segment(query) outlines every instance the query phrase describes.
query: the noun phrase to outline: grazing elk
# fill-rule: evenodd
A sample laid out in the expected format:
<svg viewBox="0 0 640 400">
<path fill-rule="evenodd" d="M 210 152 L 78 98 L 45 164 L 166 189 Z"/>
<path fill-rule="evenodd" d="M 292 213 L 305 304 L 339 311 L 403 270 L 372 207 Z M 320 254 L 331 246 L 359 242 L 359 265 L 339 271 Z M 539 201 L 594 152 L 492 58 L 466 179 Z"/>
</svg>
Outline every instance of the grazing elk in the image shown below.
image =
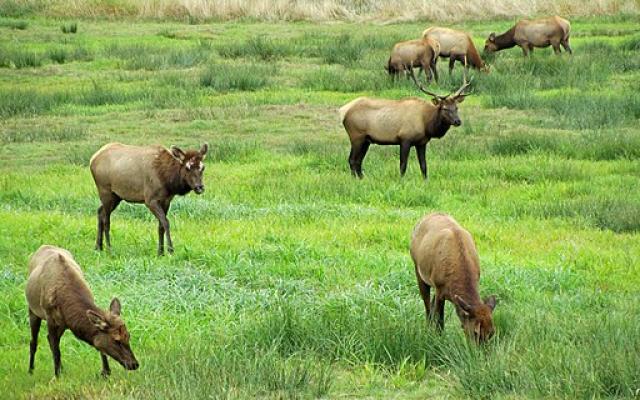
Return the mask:
<svg viewBox="0 0 640 400">
<path fill-rule="evenodd" d="M 487 52 L 496 52 L 505 49 L 511 48 L 517 45 L 522 48 L 524 56 L 528 56 L 530 52 L 533 52 L 534 47 L 542 48 L 552 46 L 555 54 L 561 54 L 560 46 L 564 47 L 565 50 L 571 54 L 572 50 L 569 43 L 570 29 L 570 25 L 569 21 L 558 16 L 533 20 L 521 20 L 505 33 L 498 35 L 492 32 L 486 41 L 484 51 Z"/>
<path fill-rule="evenodd" d="M 488 67 L 481 58 L 469 34 L 465 32 L 442 27 L 431 27 L 422 32 L 422 37 L 426 39 L 435 39 L 440 45 L 440 51 L 439 56 L 443 58 L 449 58 L 449 72 L 451 73 L 454 67 L 455 62 L 458 61 L 466 67 L 470 66 L 481 71 L 486 72 L 490 71 Z"/>
<path fill-rule="evenodd" d="M 418 89 L 433 97 L 431 102 L 422 99 L 412 98 L 397 100 L 378 99 L 365 97 L 359 97 L 340 108 L 340 118 L 349 136 L 351 144 L 351 150 L 348 161 L 353 176 L 363 178 L 362 163 L 371 143 L 382 145 L 400 145 L 400 173 L 403 177 L 406 171 L 408 155 L 411 147 L 415 147 L 423 178 L 427 180 L 426 147 L 428 142 L 433 138 L 442 138 L 452 125 L 459 126 L 461 122 L 458 112 L 458 104 L 462 102 L 466 95 L 463 91 L 470 85 L 465 81 L 456 92 L 445 96 L 435 94 L 427 90 L 418 83 L 411 69 L 410 75 Z"/>
<path fill-rule="evenodd" d="M 414 68 L 419 68 L 418 76 L 423 70 L 428 83 L 433 77 L 438 81 L 438 76 L 436 66 L 437 59 L 440 47 L 438 42 L 432 39 L 417 39 L 396 43 L 393 48 L 386 67 L 389 74 L 396 76 L 402 72 L 408 75 L 408 70 Z"/>
<path fill-rule="evenodd" d="M 438 328 L 444 329 L 444 303 L 446 299 L 453 303 L 465 333 L 477 342 L 483 342 L 491 337 L 494 332 L 492 313 L 496 305 L 496 296 L 491 296 L 481 301 L 478 290 L 478 284 L 480 276 L 479 259 L 472 236 L 450 216 L 442 213 L 433 213 L 424 217 L 416 226 L 413 232 L 410 249 L 411 256 L 413 260 L 420 293 L 426 310 L 427 321 L 437 319 Z M 430 287 L 435 287 L 434 300 L 430 302 Z"/>
<path fill-rule="evenodd" d="M 129 332 L 120 316 L 121 306 L 117 298 L 112 299 L 109 310 L 101 310 L 95 303 L 92 293 L 85 280 L 81 269 L 67 250 L 49 245 L 42 245 L 29 259 L 29 275 L 26 288 L 26 294 L 31 332 L 29 374 L 33 372 L 39 332 L 43 318 L 47 322 L 48 340 L 53 355 L 55 376 L 59 376 L 61 368 L 61 358 L 59 346 L 61 337 L 66 329 L 70 329 L 76 337 L 94 347 L 101 353 L 102 365 L 102 375 L 107 377 L 110 373 L 107 355 L 116 360 L 127 370 L 136 370 L 139 365 L 129 345 Z"/>
<path fill-rule="evenodd" d="M 103 234 L 110 249 L 110 215 L 122 200 L 133 203 L 144 203 L 159 221 L 158 230 L 158 255 L 164 254 L 164 235 L 166 235 L 168 253 L 174 253 L 167 216 L 171 201 L 175 195 L 184 195 L 192 190 L 199 195 L 205 190 L 202 178 L 205 167 L 203 162 L 209 146 L 205 143 L 199 151 L 184 151 L 174 146 L 169 150 L 161 146 L 150 146 L 144 147 L 130 146 L 117 143 L 111 143 L 104 146 L 93 155 L 90 161 L 90 167 L 102 205 L 98 209 L 98 224 L 96 249 L 103 250 Z"/>
</svg>

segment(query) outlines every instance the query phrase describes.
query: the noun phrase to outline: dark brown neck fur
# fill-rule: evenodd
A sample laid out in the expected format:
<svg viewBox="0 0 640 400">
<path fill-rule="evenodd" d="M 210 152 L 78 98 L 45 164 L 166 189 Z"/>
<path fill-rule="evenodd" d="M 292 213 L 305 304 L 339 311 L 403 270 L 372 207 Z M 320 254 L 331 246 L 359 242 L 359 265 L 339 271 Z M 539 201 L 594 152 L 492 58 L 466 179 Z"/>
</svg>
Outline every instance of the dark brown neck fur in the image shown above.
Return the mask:
<svg viewBox="0 0 640 400">
<path fill-rule="evenodd" d="M 506 32 L 500 35 L 496 36 L 494 42 L 498 50 L 506 49 L 514 47 L 516 44 L 514 40 L 515 31 L 516 27 L 514 26 Z"/>
<path fill-rule="evenodd" d="M 472 39 L 468 39 L 467 58 L 467 62 L 473 67 L 477 69 L 482 69 L 485 65 L 473 43 Z"/>
<path fill-rule="evenodd" d="M 72 273 L 67 272 L 67 289 L 64 296 L 57 299 L 59 308 L 63 313 L 65 325 L 70 329 L 76 337 L 92 345 L 93 345 L 93 339 L 98 332 L 97 328 L 89 319 L 86 311 L 91 310 L 104 316 L 104 311 L 99 308 L 95 303 L 91 294 L 87 289 L 84 282 L 78 282 L 78 278 Z"/>
<path fill-rule="evenodd" d="M 460 296 L 463 300 L 473 308 L 475 308 L 481 304 L 482 304 L 479 293 L 477 277 L 473 275 L 472 270 L 480 268 L 476 265 L 474 269 L 472 265 L 476 262 L 471 256 L 467 254 L 466 248 L 461 237 L 457 233 L 456 237 L 457 245 L 457 249 L 459 256 L 458 264 L 460 267 L 458 278 L 450 289 L 452 298 L 456 295 Z M 458 304 L 454 302 L 458 316 L 462 320 L 464 315 Z"/>
<path fill-rule="evenodd" d="M 154 166 L 160 179 L 165 185 L 166 189 L 170 195 L 184 195 L 191 191 L 191 187 L 187 184 L 182 175 L 182 164 L 177 160 L 167 151 L 162 151 L 154 161 Z M 187 153 L 187 157 L 191 155 Z"/>
<path fill-rule="evenodd" d="M 428 138 L 442 138 L 446 134 L 450 127 L 450 124 L 445 121 L 442 116 L 442 111 L 439 106 L 434 117 L 427 125 L 427 131 L 426 133 Z"/>
</svg>

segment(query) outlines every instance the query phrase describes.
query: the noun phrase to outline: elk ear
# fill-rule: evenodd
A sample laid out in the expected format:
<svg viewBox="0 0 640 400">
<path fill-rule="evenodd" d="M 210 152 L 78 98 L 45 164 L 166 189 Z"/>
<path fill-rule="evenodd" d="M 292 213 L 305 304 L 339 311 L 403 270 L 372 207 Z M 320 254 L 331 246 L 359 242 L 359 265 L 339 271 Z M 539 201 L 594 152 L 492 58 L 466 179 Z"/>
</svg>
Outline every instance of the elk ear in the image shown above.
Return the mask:
<svg viewBox="0 0 640 400">
<path fill-rule="evenodd" d="M 183 163 L 186 157 L 185 153 L 179 148 L 176 146 L 171 146 L 171 148 L 170 148 L 172 156 L 181 163 Z"/>
<path fill-rule="evenodd" d="M 207 143 L 204 143 L 201 148 L 200 151 L 201 156 L 202 154 L 202 159 L 204 159 L 209 147 Z"/>
<path fill-rule="evenodd" d="M 493 31 L 489 36 L 489 41 L 494 42 L 495 40 L 495 34 Z"/>
<path fill-rule="evenodd" d="M 115 315 L 117 315 L 119 316 L 121 312 L 121 304 L 118 298 L 113 298 L 110 304 L 110 312 Z"/>
<path fill-rule="evenodd" d="M 493 311 L 495 308 L 497 304 L 497 300 L 495 295 L 492 295 L 484 299 L 484 303 Z"/>
<path fill-rule="evenodd" d="M 458 295 L 455 295 L 454 298 L 455 301 L 462 310 L 468 316 L 474 315 L 473 314 L 471 306 Z"/>
<path fill-rule="evenodd" d="M 433 105 L 438 106 L 441 104 L 441 100 L 437 98 L 432 98 L 431 100 L 433 104 Z"/>
<path fill-rule="evenodd" d="M 460 95 L 459 96 L 455 98 L 456 103 L 461 103 L 465 100 L 465 96 L 467 95 L 462 94 Z"/>
<path fill-rule="evenodd" d="M 87 310 L 86 312 L 87 316 L 92 324 L 99 330 L 102 331 L 106 331 L 109 327 L 109 323 L 105 320 L 103 316 L 99 314 L 92 310 Z"/>
</svg>

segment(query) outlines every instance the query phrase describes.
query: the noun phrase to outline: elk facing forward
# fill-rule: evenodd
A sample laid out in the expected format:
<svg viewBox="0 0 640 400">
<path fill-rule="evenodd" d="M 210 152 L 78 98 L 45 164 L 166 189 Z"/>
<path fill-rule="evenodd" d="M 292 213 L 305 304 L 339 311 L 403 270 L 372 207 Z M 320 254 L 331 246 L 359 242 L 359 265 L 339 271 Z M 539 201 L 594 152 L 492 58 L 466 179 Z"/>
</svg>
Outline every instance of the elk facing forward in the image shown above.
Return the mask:
<svg viewBox="0 0 640 400">
<path fill-rule="evenodd" d="M 98 225 L 96 249 L 103 250 L 103 234 L 106 239 L 107 245 L 110 249 L 110 215 L 122 200 L 133 203 L 144 203 L 159 221 L 158 230 L 158 255 L 164 254 L 164 235 L 166 234 L 168 253 L 174 252 L 167 215 L 171 201 L 175 195 L 184 195 L 192 190 L 200 195 L 204 190 L 202 179 L 205 168 L 203 162 L 209 146 L 205 143 L 199 151 L 183 151 L 175 146 L 169 150 L 160 146 L 137 147 L 115 143 L 111 143 L 104 146 L 93 155 L 90 161 L 90 167 L 102 205 L 98 208 Z"/>
<path fill-rule="evenodd" d="M 454 67 L 455 62 L 458 61 L 466 67 L 470 66 L 481 71 L 488 72 L 488 68 L 480 56 L 469 34 L 465 32 L 442 27 L 431 27 L 423 31 L 422 37 L 426 39 L 435 39 L 440 45 L 440 57 L 449 58 L 449 72 L 451 73 Z"/>
<path fill-rule="evenodd" d="M 422 99 L 412 98 L 400 100 L 392 100 L 361 97 L 354 100 L 340 108 L 341 120 L 349 136 L 351 144 L 351 150 L 348 161 L 353 175 L 362 178 L 362 162 L 371 143 L 382 145 L 400 145 L 400 173 L 403 177 L 406 171 L 408 155 L 411 147 L 415 147 L 423 178 L 427 180 L 426 147 L 428 142 L 433 138 L 441 138 L 446 134 L 451 125 L 459 126 L 461 122 L 458 112 L 458 104 L 462 102 L 466 94 L 462 93 L 469 84 L 465 82 L 456 92 L 446 96 L 436 95 L 426 90 L 418 83 L 411 69 L 410 74 L 418 89 L 433 97 L 431 102 Z"/>
<path fill-rule="evenodd" d="M 528 56 L 529 52 L 533 52 L 534 47 L 548 47 L 550 44 L 557 55 L 561 53 L 560 46 L 564 47 L 565 50 L 571 54 L 572 50 L 569 43 L 570 29 L 570 25 L 569 21 L 558 16 L 533 20 L 521 20 L 505 33 L 498 35 L 492 32 L 486 41 L 484 50 L 487 52 L 494 52 L 513 47 L 517 45 L 522 48 L 524 56 Z"/>
<path fill-rule="evenodd" d="M 439 54 L 439 46 L 438 42 L 432 39 L 419 39 L 400 42 L 394 45 L 386 69 L 390 75 L 396 75 L 404 71 L 406 75 L 411 68 L 419 68 L 418 76 L 420 71 L 424 71 L 427 81 L 431 80 L 433 74 L 437 83 L 438 77 L 436 66 L 437 58 Z"/>
<path fill-rule="evenodd" d="M 451 217 L 445 214 L 435 213 L 426 216 L 417 224 L 413 232 L 410 250 L 415 267 L 415 271 L 421 296 L 426 310 L 427 319 L 437 319 L 439 329 L 444 329 L 444 300 L 452 302 L 466 334 L 477 342 L 482 342 L 490 338 L 494 332 L 492 313 L 496 304 L 495 296 L 490 296 L 481 302 L 478 289 L 480 274 L 479 259 L 472 236 Z M 430 303 L 430 290 L 435 287 L 435 296 Z"/>
<path fill-rule="evenodd" d="M 117 297 L 112 300 L 109 310 L 105 311 L 97 307 L 79 266 L 67 250 L 43 244 L 29 259 L 29 275 L 25 292 L 28 304 L 31 333 L 29 372 L 33 372 L 39 332 L 43 318 L 47 322 L 48 338 L 54 361 L 54 372 L 57 377 L 61 371 L 60 339 L 66 329 L 70 329 L 77 338 L 88 343 L 100 352 L 103 366 L 102 372 L 103 376 L 110 375 L 110 369 L 106 355 L 113 358 L 129 370 L 136 370 L 139 365 L 129 345 L 129 334 L 120 316 L 121 306 Z"/>
</svg>

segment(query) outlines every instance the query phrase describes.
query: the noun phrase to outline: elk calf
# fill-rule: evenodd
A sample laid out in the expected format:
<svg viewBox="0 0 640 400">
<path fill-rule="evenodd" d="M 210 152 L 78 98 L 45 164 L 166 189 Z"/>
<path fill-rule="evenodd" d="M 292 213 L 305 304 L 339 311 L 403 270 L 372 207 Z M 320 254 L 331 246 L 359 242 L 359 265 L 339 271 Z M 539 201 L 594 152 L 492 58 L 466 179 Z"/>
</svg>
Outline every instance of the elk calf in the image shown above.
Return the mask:
<svg viewBox="0 0 640 400">
<path fill-rule="evenodd" d="M 46 320 L 47 324 L 49 344 L 53 355 L 55 376 L 59 376 L 61 368 L 60 339 L 66 329 L 70 329 L 77 338 L 91 345 L 101 353 L 103 376 L 108 376 L 110 372 L 107 355 L 119 362 L 126 370 L 136 370 L 139 365 L 129 345 L 129 334 L 120 316 L 121 306 L 117 297 L 112 300 L 109 310 L 105 311 L 97 307 L 92 294 L 85 280 L 81 269 L 67 250 L 43 244 L 29 259 L 29 275 L 26 288 L 26 294 L 31 332 L 29 374 L 34 370 L 34 359 L 37 348 L 38 336 L 42 319 Z"/>
<path fill-rule="evenodd" d="M 492 313 L 496 305 L 496 296 L 491 296 L 481 301 L 478 289 L 480 274 L 479 259 L 472 236 L 451 217 L 441 213 L 434 213 L 426 216 L 417 224 L 413 232 L 410 250 L 414 265 L 420 293 L 424 303 L 428 321 L 437 319 L 439 329 L 444 329 L 444 303 L 446 299 L 453 303 L 466 335 L 479 343 L 488 340 L 494 333 Z M 430 290 L 435 287 L 435 296 L 430 302 Z"/>
<path fill-rule="evenodd" d="M 438 42 L 432 39 L 419 39 L 400 42 L 394 45 L 386 67 L 389 74 L 395 76 L 403 71 L 406 75 L 409 69 L 415 68 L 419 68 L 418 76 L 420 71 L 424 71 L 427 82 L 431 80 L 432 76 L 438 81 L 438 76 L 436 67 L 436 63 L 440 47 Z"/>
<path fill-rule="evenodd" d="M 557 55 L 561 53 L 560 46 L 564 47 L 565 50 L 571 54 L 572 50 L 569 43 L 570 29 L 570 25 L 569 21 L 558 16 L 533 20 L 521 20 L 505 33 L 498 35 L 492 32 L 489 36 L 485 43 L 485 52 L 496 52 L 505 49 L 511 48 L 517 45 L 522 48 L 524 56 L 528 56 L 533 51 L 534 47 L 548 47 L 550 44 Z"/>
<path fill-rule="evenodd" d="M 166 233 L 168 253 L 174 253 L 167 216 L 171 201 L 175 195 L 184 195 L 193 190 L 197 195 L 205 191 L 202 179 L 205 167 L 203 163 L 209 146 L 205 143 L 199 151 L 184 151 L 174 146 L 169 150 L 160 146 L 150 146 L 146 147 L 130 146 L 117 143 L 111 143 L 104 146 L 93 155 L 90 161 L 90 167 L 102 205 L 98 209 L 98 227 L 96 245 L 96 250 L 103 250 L 103 234 L 106 239 L 107 247 L 110 248 L 110 215 L 122 200 L 133 203 L 144 203 L 158 220 L 158 255 L 164 254 L 164 237 Z"/>
<path fill-rule="evenodd" d="M 409 152 L 411 147 L 415 147 L 423 178 L 427 180 L 426 145 L 433 138 L 442 138 L 447 132 L 451 125 L 459 126 L 461 121 L 458 115 L 458 104 L 462 102 L 466 95 L 464 91 L 470 84 L 466 82 L 454 93 L 443 96 L 435 94 L 427 90 L 418 83 L 411 68 L 410 75 L 418 89 L 432 97 L 431 102 L 421 99 L 413 98 L 398 100 L 391 100 L 360 97 L 346 104 L 339 110 L 342 123 L 349 136 L 351 144 L 351 151 L 349 157 L 349 163 L 352 175 L 363 178 L 362 163 L 371 143 L 382 145 L 400 145 L 400 175 L 405 176 Z"/>
</svg>

